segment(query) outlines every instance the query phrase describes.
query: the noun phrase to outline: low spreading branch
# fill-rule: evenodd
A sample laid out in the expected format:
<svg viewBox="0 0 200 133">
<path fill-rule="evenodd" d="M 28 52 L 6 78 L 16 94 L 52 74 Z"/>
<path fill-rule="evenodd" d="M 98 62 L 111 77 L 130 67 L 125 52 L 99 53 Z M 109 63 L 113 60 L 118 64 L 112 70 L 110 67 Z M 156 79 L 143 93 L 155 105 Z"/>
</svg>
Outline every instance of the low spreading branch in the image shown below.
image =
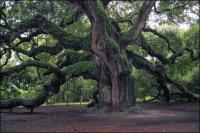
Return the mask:
<svg viewBox="0 0 200 133">
<path fill-rule="evenodd" d="M 172 48 L 171 47 L 169 39 L 163 35 L 158 32 L 157 30 L 149 28 L 146 28 L 142 31 L 146 32 L 150 32 L 161 38 L 165 40 L 168 46 L 168 49 L 174 53 L 177 51 Z"/>
<path fill-rule="evenodd" d="M 197 94 L 192 93 L 191 91 L 181 84 L 176 80 L 172 80 L 165 72 L 164 67 L 163 69 L 160 65 L 158 66 L 157 66 L 153 64 L 141 56 L 138 55 L 133 53 L 132 51 L 127 50 L 127 53 L 130 59 L 130 60 L 132 63 L 136 68 L 144 70 L 153 75 L 158 79 L 159 79 L 158 84 L 159 82 L 161 86 L 165 86 L 166 82 L 171 84 L 177 87 L 178 91 L 179 90 L 188 96 L 192 98 L 200 100 L 200 96 Z M 167 90 L 166 93 L 168 93 Z"/>
<path fill-rule="evenodd" d="M 167 58 L 165 57 L 161 54 L 156 51 L 152 48 L 150 46 L 144 38 L 143 36 L 140 36 L 139 40 L 138 38 L 136 44 L 140 47 L 144 49 L 146 52 L 147 50 L 147 53 L 153 57 L 155 57 L 160 61 L 161 61 L 163 65 L 170 64 L 174 64 L 176 59 L 184 54 L 184 52 L 189 52 L 190 54 L 190 56 L 193 61 L 197 61 L 199 59 L 200 55 L 196 56 L 195 58 L 194 53 L 191 49 L 187 48 L 180 48 L 175 51 L 174 52 L 171 56 Z"/>
<path fill-rule="evenodd" d="M 38 14 L 29 19 L 23 21 L 18 24 L 16 29 L 15 31 L 11 31 L 7 33 L 0 38 L 0 43 L 4 43 L 8 44 L 13 41 L 17 38 L 20 38 L 22 42 L 29 40 L 32 37 L 41 33 L 49 34 L 58 40 L 59 40 L 60 44 L 62 44 L 64 48 L 71 48 L 77 50 L 88 48 L 86 45 L 86 43 L 90 40 L 88 40 L 89 38 L 88 37 L 84 38 L 76 36 L 73 35 L 67 32 L 63 29 L 57 25 L 51 22 L 46 18 L 43 16 Z M 29 37 L 25 38 L 22 38 L 20 35 L 32 28 L 37 28 L 41 29 L 37 32 L 32 33 Z"/>
<path fill-rule="evenodd" d="M 33 109 L 41 105 L 53 94 L 50 93 L 57 93 L 60 87 L 64 82 L 65 81 L 63 77 L 65 76 L 61 77 L 55 76 L 53 80 L 52 80 L 50 84 L 44 85 L 42 90 L 36 97 L 28 99 L 24 98 L 17 98 L 6 100 L 0 100 L 0 108 L 3 109 L 1 108 L 7 109 L 11 109 L 15 107 L 20 106 L 27 107 L 25 108 L 31 109 L 31 112 L 33 112 Z"/>
<path fill-rule="evenodd" d="M 14 73 L 22 71 L 24 69 L 29 66 L 33 66 L 43 68 L 50 70 L 55 73 L 57 74 L 61 74 L 62 72 L 57 68 L 47 63 L 39 61 L 31 60 L 29 60 L 25 62 L 20 64 L 20 65 L 15 66 L 10 68 L 2 69 L 0 71 L 1 77 L 9 76 L 10 75 Z"/>
<path fill-rule="evenodd" d="M 56 44 L 58 45 L 52 46 L 42 46 L 44 45 L 37 47 L 36 47 L 28 51 L 25 50 L 17 47 L 16 48 L 12 48 L 12 50 L 17 51 L 15 52 L 21 53 L 28 56 L 29 57 L 33 57 L 37 55 L 45 52 L 51 54 L 51 55 L 55 55 L 62 51 L 63 50 L 63 46 Z"/>
</svg>

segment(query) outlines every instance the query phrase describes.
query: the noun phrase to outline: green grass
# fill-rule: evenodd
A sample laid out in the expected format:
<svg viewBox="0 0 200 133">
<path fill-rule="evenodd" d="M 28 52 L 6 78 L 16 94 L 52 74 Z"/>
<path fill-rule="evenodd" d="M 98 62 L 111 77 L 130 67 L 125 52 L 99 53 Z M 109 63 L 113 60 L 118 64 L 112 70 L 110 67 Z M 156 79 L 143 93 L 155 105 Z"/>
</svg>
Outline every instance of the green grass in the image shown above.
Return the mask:
<svg viewBox="0 0 200 133">
<path fill-rule="evenodd" d="M 136 98 L 137 103 L 138 102 L 142 102 L 147 101 L 153 98 L 154 97 L 148 96 L 143 97 L 145 98 Z"/>
<path fill-rule="evenodd" d="M 45 106 L 54 105 L 56 106 L 58 105 L 62 105 L 67 106 L 65 105 L 74 106 L 85 106 L 89 103 L 87 102 L 82 102 L 80 105 L 80 102 L 68 102 L 70 103 L 65 102 L 63 103 L 50 103 L 48 104 L 46 103 L 41 106 Z"/>
</svg>

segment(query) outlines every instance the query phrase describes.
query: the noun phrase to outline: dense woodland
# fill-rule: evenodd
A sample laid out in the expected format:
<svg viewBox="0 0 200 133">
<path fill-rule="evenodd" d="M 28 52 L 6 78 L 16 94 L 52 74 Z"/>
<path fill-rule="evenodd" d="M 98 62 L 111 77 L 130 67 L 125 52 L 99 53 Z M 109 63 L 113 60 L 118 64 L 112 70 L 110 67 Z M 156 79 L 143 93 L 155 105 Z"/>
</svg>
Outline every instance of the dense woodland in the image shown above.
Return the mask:
<svg viewBox="0 0 200 133">
<path fill-rule="evenodd" d="M 44 104 L 79 102 L 88 102 L 88 107 L 94 106 L 98 109 L 106 110 L 110 109 L 115 110 L 123 110 L 134 106 L 138 102 L 156 101 L 159 102 L 194 102 L 199 101 L 200 88 L 199 65 L 200 54 L 199 37 L 199 1 L 182 0 L 178 1 L 153 0 L 149 1 L 145 1 L 125 0 L 121 1 L 103 0 L 87 0 L 83 1 L 73 0 L 60 0 L 56 1 L 48 0 L 44 1 L 34 0 L 11 1 L 1 0 L 0 3 L 0 88 L 0 108 L 11 109 L 18 106 L 22 106 L 32 110 L 37 107 Z"/>
</svg>

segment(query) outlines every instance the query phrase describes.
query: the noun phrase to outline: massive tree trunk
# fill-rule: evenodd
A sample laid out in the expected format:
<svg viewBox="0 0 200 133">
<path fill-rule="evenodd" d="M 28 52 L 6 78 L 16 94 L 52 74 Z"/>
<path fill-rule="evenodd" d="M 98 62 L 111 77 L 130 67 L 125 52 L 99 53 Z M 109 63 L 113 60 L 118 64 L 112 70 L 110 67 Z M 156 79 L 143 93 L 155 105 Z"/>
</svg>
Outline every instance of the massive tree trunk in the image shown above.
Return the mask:
<svg viewBox="0 0 200 133">
<path fill-rule="evenodd" d="M 80 6 L 84 10 L 90 21 L 92 26 L 92 37 L 91 48 L 94 54 L 100 58 L 101 62 L 101 71 L 99 83 L 99 100 L 98 107 L 103 108 L 106 106 L 111 107 L 117 109 L 124 107 L 130 106 L 135 104 L 134 87 L 134 83 L 133 79 L 130 74 L 131 74 L 132 68 L 130 62 L 129 62 L 124 48 L 121 43 L 120 36 L 118 29 L 113 23 L 115 23 L 109 17 L 106 12 L 105 7 L 100 1 L 86 1 L 82 2 L 73 2 Z M 138 25 L 137 24 L 136 28 L 140 28 L 136 30 L 137 34 L 134 31 L 134 38 L 136 38 L 140 33 L 144 26 L 144 22 L 147 20 L 145 16 L 141 17 L 137 22 L 138 24 L 142 17 L 142 21 L 142 25 Z M 152 2 L 149 2 L 150 5 L 153 5 Z M 152 8 L 147 7 L 149 11 Z M 144 14 L 148 16 L 148 12 Z M 145 5 L 149 5 L 146 2 Z"/>
<path fill-rule="evenodd" d="M 98 99 L 97 108 L 105 111 L 112 110 L 122 110 L 130 107 L 135 105 L 136 103 L 134 89 L 134 81 L 133 77 L 129 74 L 124 75 L 120 75 L 116 82 L 117 83 L 117 87 L 115 88 L 113 88 L 112 82 L 112 78 L 107 70 L 103 69 L 102 71 L 101 69 L 101 77 L 99 83 Z M 113 89 L 115 89 L 114 92 Z M 116 91 L 117 91 L 117 95 L 116 92 Z"/>
<path fill-rule="evenodd" d="M 92 95 L 92 98 L 89 103 L 88 106 L 89 107 L 96 105 L 97 108 L 101 110 L 101 109 L 105 110 L 110 109 L 108 110 L 112 109 L 116 110 L 130 107 L 135 105 L 136 103 L 134 89 L 135 89 L 135 85 L 133 77 L 129 74 L 124 75 L 120 75 L 118 81 L 117 79 L 117 84 L 119 89 L 119 93 L 118 97 L 115 96 L 118 96 L 113 94 L 112 81 L 109 71 L 102 65 L 101 67 L 102 67 L 100 71 L 101 71 L 99 76 L 98 85 L 97 89 L 95 89 Z M 117 101 L 114 99 L 118 99 L 119 100 L 117 104 L 118 104 L 117 106 L 114 104 L 113 103 Z M 97 74 L 96 76 L 98 76 Z"/>
</svg>

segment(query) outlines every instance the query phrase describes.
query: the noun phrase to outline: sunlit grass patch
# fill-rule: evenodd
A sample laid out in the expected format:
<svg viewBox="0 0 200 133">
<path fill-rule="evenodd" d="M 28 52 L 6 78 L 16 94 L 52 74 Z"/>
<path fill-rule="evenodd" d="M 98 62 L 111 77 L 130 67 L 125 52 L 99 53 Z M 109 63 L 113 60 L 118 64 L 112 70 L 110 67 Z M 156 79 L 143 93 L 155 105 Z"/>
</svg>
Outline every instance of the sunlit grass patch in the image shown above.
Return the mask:
<svg viewBox="0 0 200 133">
<path fill-rule="evenodd" d="M 59 106 L 61 105 L 66 106 L 85 106 L 89 103 L 87 102 L 80 102 L 82 103 L 78 102 L 72 102 L 66 103 L 68 102 L 64 102 L 60 103 L 47 103 L 49 104 L 46 103 L 41 106 L 51 106 L 49 105 L 53 106 L 51 105 L 56 106 L 60 105 Z"/>
</svg>

